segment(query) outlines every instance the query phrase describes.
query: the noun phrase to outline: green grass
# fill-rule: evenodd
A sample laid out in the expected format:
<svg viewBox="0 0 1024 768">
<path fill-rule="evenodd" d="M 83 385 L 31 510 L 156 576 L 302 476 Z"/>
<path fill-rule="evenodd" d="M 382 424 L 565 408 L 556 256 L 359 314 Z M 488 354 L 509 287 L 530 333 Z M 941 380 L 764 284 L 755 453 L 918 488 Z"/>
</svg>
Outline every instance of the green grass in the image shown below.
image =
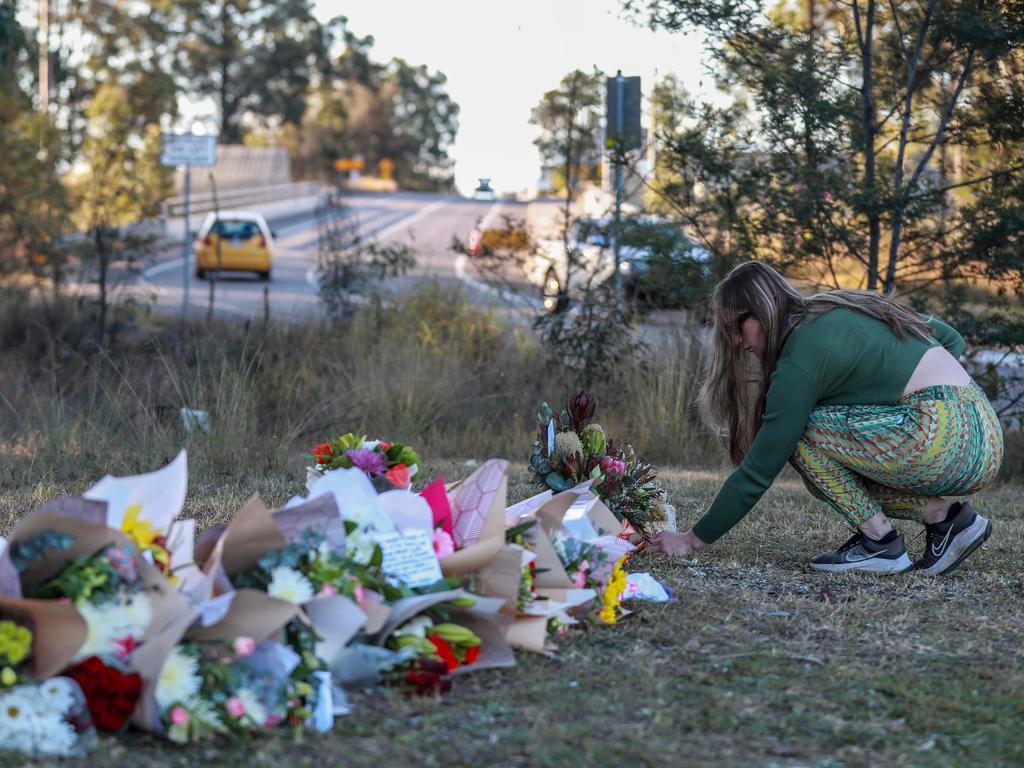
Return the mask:
<svg viewBox="0 0 1024 768">
<path fill-rule="evenodd" d="M 438 701 L 408 700 L 384 689 L 354 696 L 355 712 L 339 720 L 331 734 L 306 736 L 300 743 L 283 734 L 246 742 L 225 742 L 185 749 L 136 732 L 102 741 L 103 764 L 109 766 L 270 766 L 524 766 L 645 765 L 744 766 L 1014 766 L 1024 763 L 1024 744 L 1019 729 L 1024 712 L 1024 669 L 1020 663 L 1020 639 L 1024 626 L 1020 558 L 1024 536 L 1021 486 L 1003 485 L 980 493 L 973 502 L 996 523 L 993 537 L 952 577 L 819 575 L 802 567 L 807 558 L 845 538 L 845 528 L 835 515 L 810 498 L 796 479 L 784 476 L 735 530 L 690 562 L 637 556 L 630 570 L 650 570 L 674 589 L 674 601 L 666 605 L 644 604 L 617 627 L 593 627 L 571 634 L 553 659 L 520 652 L 517 668 L 471 674 L 459 679 L 451 694 Z M 186 511 L 204 526 L 226 519 L 253 490 L 277 504 L 301 489 L 301 475 L 253 474 L 192 484 Z M 686 522 L 706 507 L 724 475 L 710 471 L 667 469 L 662 474 Z M 5 528 L 37 499 L 59 490 L 25 487 L 0 493 L 0 526 Z M 432 461 L 426 473 L 458 478 L 472 471 L 461 461 Z M 515 465 L 512 500 L 531 494 L 525 465 Z"/>
</svg>

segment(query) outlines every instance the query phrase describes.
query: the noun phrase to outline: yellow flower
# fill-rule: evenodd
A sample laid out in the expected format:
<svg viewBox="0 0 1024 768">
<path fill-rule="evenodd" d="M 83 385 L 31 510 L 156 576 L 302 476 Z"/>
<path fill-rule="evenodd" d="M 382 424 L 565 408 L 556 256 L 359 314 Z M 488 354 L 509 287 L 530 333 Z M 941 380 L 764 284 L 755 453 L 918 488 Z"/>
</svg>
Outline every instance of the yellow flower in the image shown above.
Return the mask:
<svg viewBox="0 0 1024 768">
<path fill-rule="evenodd" d="M 122 530 L 140 551 L 148 548 L 156 537 L 160 535 L 160 531 L 153 529 L 151 522 L 147 519 L 138 519 L 142 509 L 142 505 L 134 505 L 126 508 L 122 524 Z"/>
</svg>

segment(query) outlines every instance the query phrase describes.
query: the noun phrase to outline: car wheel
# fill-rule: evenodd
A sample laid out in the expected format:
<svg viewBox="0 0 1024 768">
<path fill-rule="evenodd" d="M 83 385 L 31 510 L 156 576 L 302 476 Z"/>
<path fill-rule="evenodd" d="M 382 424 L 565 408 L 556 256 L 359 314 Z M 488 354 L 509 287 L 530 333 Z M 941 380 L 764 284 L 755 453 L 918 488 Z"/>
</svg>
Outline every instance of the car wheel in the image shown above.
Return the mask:
<svg viewBox="0 0 1024 768">
<path fill-rule="evenodd" d="M 554 269 L 549 269 L 545 276 L 543 285 L 541 289 L 541 299 L 544 310 L 549 313 L 555 313 L 564 310 L 568 304 L 568 299 L 564 292 L 559 279 Z"/>
<path fill-rule="evenodd" d="M 198 280 L 202 280 L 206 279 L 207 270 L 203 269 L 197 268 L 195 272 L 195 275 Z"/>
<path fill-rule="evenodd" d="M 265 282 L 269 282 L 271 278 L 271 271 L 269 268 L 268 270 L 258 273 L 260 281 Z"/>
</svg>

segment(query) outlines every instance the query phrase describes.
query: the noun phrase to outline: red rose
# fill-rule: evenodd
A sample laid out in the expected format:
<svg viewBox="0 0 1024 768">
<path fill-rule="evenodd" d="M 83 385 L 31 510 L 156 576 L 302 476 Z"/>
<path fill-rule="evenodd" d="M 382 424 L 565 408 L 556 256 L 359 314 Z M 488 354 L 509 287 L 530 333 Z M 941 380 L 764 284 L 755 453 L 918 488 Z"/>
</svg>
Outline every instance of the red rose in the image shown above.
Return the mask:
<svg viewBox="0 0 1024 768">
<path fill-rule="evenodd" d="M 392 444 L 380 440 L 379 444 L 381 449 L 386 452 L 387 451 L 392 447 Z"/>
<path fill-rule="evenodd" d="M 411 479 L 410 469 L 404 464 L 397 464 L 387 470 L 385 477 L 391 485 L 397 488 L 405 488 L 409 486 Z"/>
<path fill-rule="evenodd" d="M 97 729 L 114 732 L 119 731 L 124 727 L 135 708 L 143 689 L 143 682 L 141 676 L 134 672 L 126 673 L 105 664 L 97 656 L 92 656 L 84 661 L 66 670 L 64 674 L 78 683 L 86 699 L 86 705 Z"/>
<path fill-rule="evenodd" d="M 333 451 L 328 443 L 324 443 L 318 445 L 313 448 L 312 452 L 315 457 L 318 464 L 322 464 L 329 463 L 333 457 Z"/>
</svg>

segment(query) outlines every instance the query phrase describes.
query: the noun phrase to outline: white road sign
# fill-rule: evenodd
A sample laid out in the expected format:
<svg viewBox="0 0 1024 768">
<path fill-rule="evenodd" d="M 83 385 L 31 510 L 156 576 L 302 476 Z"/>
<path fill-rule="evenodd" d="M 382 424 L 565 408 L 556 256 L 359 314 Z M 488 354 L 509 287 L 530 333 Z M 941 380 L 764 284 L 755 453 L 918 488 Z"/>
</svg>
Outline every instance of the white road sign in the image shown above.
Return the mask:
<svg viewBox="0 0 1024 768">
<path fill-rule="evenodd" d="M 165 166 L 213 166 L 216 162 L 216 147 L 217 137 L 213 136 L 189 134 L 175 134 L 163 133 L 162 138 L 162 145 L 161 164 Z"/>
</svg>

